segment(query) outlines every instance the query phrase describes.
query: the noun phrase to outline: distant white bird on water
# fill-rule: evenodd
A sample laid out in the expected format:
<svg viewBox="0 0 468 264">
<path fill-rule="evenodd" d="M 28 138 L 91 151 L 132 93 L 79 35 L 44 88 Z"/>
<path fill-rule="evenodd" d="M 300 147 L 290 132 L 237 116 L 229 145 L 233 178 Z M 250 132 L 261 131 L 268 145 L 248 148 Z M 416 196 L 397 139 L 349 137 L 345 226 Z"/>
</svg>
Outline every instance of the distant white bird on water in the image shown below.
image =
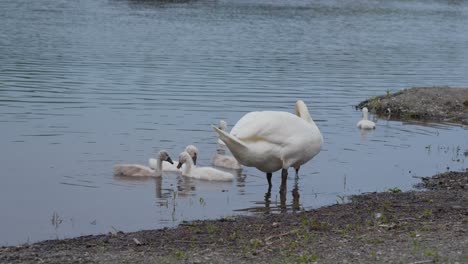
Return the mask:
<svg viewBox="0 0 468 264">
<path fill-rule="evenodd" d="M 271 111 L 250 112 L 245 115 L 238 121 L 229 134 L 214 126 L 213 129 L 217 132 L 219 137 L 227 146 L 236 159 L 243 165 L 250 167 L 255 167 L 261 171 L 266 172 L 268 183 L 271 187 L 271 181 L 272 173 L 282 168 L 282 180 L 286 182 L 287 176 L 287 169 L 292 166 L 297 170 L 301 165 L 307 162 L 320 152 L 323 142 L 323 138 L 317 126 L 310 116 L 309 112 L 305 104 L 301 99 L 296 102 L 296 115 L 287 112 Z"/>
<path fill-rule="evenodd" d="M 375 129 L 376 125 L 375 123 L 369 120 L 368 119 L 368 111 L 367 107 L 364 107 L 362 110 L 363 119 L 361 120 L 357 123 L 357 127 L 360 129 L 368 130 Z"/>
<path fill-rule="evenodd" d="M 154 160 L 156 160 L 155 169 L 143 165 L 135 164 L 118 164 L 113 167 L 114 173 L 116 176 L 139 177 L 158 177 L 162 176 L 163 161 L 166 161 L 173 165 L 173 162 L 166 150 L 161 150 L 158 154 L 158 158 Z"/>
</svg>

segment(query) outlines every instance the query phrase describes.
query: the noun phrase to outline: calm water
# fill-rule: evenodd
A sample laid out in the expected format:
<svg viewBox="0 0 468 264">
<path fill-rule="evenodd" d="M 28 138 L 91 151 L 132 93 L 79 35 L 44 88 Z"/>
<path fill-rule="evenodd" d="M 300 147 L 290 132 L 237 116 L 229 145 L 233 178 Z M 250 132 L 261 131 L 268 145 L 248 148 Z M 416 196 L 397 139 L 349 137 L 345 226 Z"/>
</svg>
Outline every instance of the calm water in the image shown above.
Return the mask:
<svg viewBox="0 0 468 264">
<path fill-rule="evenodd" d="M 112 232 L 116 230 L 131 231 L 177 225 L 181 221 L 269 211 L 296 211 L 339 202 L 347 195 L 398 187 L 407 191 L 417 180 L 412 176 L 426 176 L 449 169 L 459 170 L 467 168 L 464 153 L 468 148 L 467 128 L 458 126 L 410 124 L 379 119 L 377 131 L 362 135 L 354 126 L 361 116 L 353 107 L 363 99 L 408 87 L 442 85 L 467 86 L 468 58 L 468 3 L 464 1 L 322 1 L 234 0 L 206 1 L 42 0 L 1 0 L 0 5 L 0 165 L 0 245 L 10 245 L 47 239 Z M 275 172 L 272 192 L 266 196 L 267 184 L 264 174 L 252 168 L 245 168 L 234 183 L 212 183 L 186 179 L 176 175 L 167 175 L 161 180 L 152 179 L 137 181 L 112 177 L 112 166 L 119 162 L 146 163 L 148 158 L 162 148 L 169 150 L 174 160 L 187 144 L 196 144 L 200 148 L 199 163 L 207 166 L 216 150 L 216 138 L 209 125 L 224 119 L 232 126 L 244 113 L 255 110 L 293 110 L 294 102 L 300 98 L 306 102 L 325 139 L 324 151 L 301 169 L 299 179 L 289 174 L 287 197 L 279 197 L 280 174 Z"/>
</svg>

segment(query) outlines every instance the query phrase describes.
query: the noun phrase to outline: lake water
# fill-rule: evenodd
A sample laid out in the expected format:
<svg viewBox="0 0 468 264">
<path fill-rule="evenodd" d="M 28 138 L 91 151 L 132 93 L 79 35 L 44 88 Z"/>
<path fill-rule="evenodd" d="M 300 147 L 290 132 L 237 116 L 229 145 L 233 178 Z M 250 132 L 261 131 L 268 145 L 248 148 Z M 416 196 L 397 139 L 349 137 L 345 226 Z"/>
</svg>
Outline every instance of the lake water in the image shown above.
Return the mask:
<svg viewBox="0 0 468 264">
<path fill-rule="evenodd" d="M 180 221 L 224 217 L 241 214 L 305 210 L 344 201 L 348 195 L 397 188 L 408 191 L 417 180 L 413 176 L 428 176 L 448 170 L 466 170 L 467 127 L 442 124 L 416 124 L 376 119 L 378 129 L 363 135 L 354 126 L 362 115 L 352 107 L 366 98 L 414 86 L 444 85 L 466 87 L 468 82 L 468 3 L 464 1 L 397 1 L 211 0 L 205 1 L 67 0 L 1 0 L 0 5 L 0 147 L 0 245 L 11 245 L 55 238 L 176 226 Z M 255 110 L 293 111 L 296 99 L 304 99 L 324 137 L 325 145 L 321 153 L 302 167 L 298 179 L 290 169 L 286 197 L 279 196 L 280 172 L 273 174 L 273 188 L 268 196 L 265 175 L 254 168 L 245 168 L 233 183 L 217 183 L 192 180 L 176 175 L 165 175 L 162 179 L 132 180 L 113 177 L 112 166 L 120 162 L 145 164 L 148 158 L 161 149 L 167 149 L 175 160 L 187 144 L 195 144 L 200 149 L 199 164 L 208 165 L 217 148 L 215 135 L 209 126 L 224 118 L 231 126 L 246 113 Z"/>
</svg>

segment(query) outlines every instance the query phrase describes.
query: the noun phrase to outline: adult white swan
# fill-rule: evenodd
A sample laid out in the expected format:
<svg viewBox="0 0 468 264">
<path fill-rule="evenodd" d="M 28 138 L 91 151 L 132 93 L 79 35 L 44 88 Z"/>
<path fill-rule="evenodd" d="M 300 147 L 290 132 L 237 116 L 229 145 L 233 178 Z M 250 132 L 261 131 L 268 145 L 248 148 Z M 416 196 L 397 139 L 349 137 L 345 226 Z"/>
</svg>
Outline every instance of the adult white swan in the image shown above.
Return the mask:
<svg viewBox="0 0 468 264">
<path fill-rule="evenodd" d="M 360 129 L 368 130 L 375 129 L 376 126 L 375 123 L 369 120 L 368 119 L 368 111 L 367 107 L 364 107 L 362 110 L 363 119 L 361 120 L 357 123 L 357 127 Z"/>
<path fill-rule="evenodd" d="M 198 152 L 199 152 L 198 148 L 193 145 L 188 145 L 185 149 L 185 150 L 192 158 L 194 165 L 196 165 L 197 158 L 198 156 Z M 166 171 L 181 171 L 178 167 L 177 169 L 177 165 L 172 163 L 164 163 L 163 170 Z M 149 161 L 149 166 L 154 169 L 158 166 L 157 165 L 158 160 L 153 158 L 150 158 Z"/>
<path fill-rule="evenodd" d="M 185 176 L 198 179 L 212 181 L 231 181 L 234 179 L 234 175 L 226 172 L 222 171 L 209 167 L 195 167 L 192 159 L 189 153 L 183 151 L 179 156 L 179 163 L 177 167 L 181 168 L 184 163 L 186 165 L 182 169 L 182 175 Z"/>
<path fill-rule="evenodd" d="M 156 163 L 154 169 L 149 167 L 137 164 L 118 164 L 113 167 L 114 174 L 118 176 L 139 177 L 158 177 L 162 176 L 163 166 L 163 161 L 166 161 L 173 165 L 173 162 L 166 150 L 162 150 L 158 153 L 158 157 L 159 158 L 155 159 Z"/>
<path fill-rule="evenodd" d="M 220 138 L 227 146 L 236 159 L 243 165 L 250 167 L 255 167 L 261 171 L 266 172 L 268 183 L 271 187 L 271 181 L 272 173 L 282 168 L 282 180 L 285 181 L 287 177 L 287 168 L 294 167 L 297 171 L 301 165 L 307 162 L 320 152 L 323 142 L 323 138 L 318 128 L 310 116 L 307 107 L 303 101 L 299 100 L 296 104 L 296 115 L 287 112 L 271 111 L 250 112 L 243 116 L 233 128 L 229 134 L 221 130 L 214 126 L 212 126 Z"/>
</svg>

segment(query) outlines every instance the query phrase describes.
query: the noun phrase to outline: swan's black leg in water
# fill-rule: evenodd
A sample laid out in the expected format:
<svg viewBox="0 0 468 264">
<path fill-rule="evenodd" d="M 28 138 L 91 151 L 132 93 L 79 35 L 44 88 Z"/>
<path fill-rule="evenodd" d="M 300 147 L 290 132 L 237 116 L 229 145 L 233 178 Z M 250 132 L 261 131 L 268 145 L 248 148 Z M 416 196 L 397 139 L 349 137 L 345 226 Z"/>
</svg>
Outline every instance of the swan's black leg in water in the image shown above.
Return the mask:
<svg viewBox="0 0 468 264">
<path fill-rule="evenodd" d="M 271 188 L 272 185 L 271 181 L 272 175 L 272 173 L 266 173 L 268 183 Z"/>
<path fill-rule="evenodd" d="M 282 184 L 286 185 L 286 184 L 288 173 L 287 169 L 282 169 L 282 183 L 280 184 L 284 185 Z"/>
</svg>

